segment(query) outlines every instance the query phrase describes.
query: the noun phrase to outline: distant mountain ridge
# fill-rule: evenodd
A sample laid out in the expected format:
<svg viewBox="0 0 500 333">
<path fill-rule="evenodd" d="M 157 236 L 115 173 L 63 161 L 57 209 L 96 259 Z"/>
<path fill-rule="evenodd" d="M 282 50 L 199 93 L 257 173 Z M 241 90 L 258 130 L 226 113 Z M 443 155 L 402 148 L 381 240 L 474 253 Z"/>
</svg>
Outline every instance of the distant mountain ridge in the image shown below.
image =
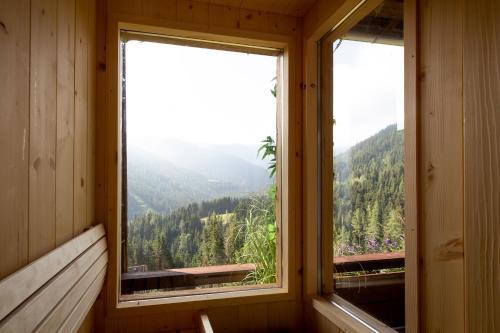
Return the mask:
<svg viewBox="0 0 500 333">
<path fill-rule="evenodd" d="M 251 147 L 247 147 L 245 152 L 246 160 L 238 156 L 238 146 L 212 145 L 206 144 L 200 145 L 174 140 L 150 140 L 141 142 L 130 142 L 127 147 L 128 197 L 128 218 L 144 213 L 147 209 L 159 212 L 170 212 L 174 209 L 193 203 L 227 196 L 238 197 L 262 191 L 269 186 L 270 182 L 264 161 L 257 161 L 257 148 L 255 148 L 255 163 L 251 163 Z"/>
</svg>

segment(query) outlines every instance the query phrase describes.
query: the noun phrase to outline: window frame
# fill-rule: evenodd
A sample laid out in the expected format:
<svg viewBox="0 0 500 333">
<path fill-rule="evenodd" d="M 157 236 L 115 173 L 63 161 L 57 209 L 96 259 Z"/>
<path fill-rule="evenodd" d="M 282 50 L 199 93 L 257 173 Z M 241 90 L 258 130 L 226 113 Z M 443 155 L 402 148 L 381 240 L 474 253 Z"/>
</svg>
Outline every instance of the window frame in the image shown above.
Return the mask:
<svg viewBox="0 0 500 333">
<path fill-rule="evenodd" d="M 333 130 L 331 124 L 332 96 L 323 92 L 331 92 L 333 83 L 333 75 L 327 81 L 321 71 L 332 70 L 333 60 L 322 64 L 322 59 L 332 59 L 332 48 L 322 47 L 323 43 L 331 43 L 346 32 L 363 17 L 369 13 L 380 4 L 382 0 L 351 0 L 338 7 L 321 24 L 311 31 L 306 41 L 306 58 L 305 73 L 310 82 L 316 82 L 318 89 L 313 84 L 306 93 L 305 108 L 306 121 L 312 125 L 304 131 L 309 140 L 315 136 L 314 154 L 316 167 L 309 166 L 310 171 L 306 174 L 308 184 L 317 181 L 307 190 L 309 194 L 316 193 L 316 210 L 310 210 L 309 216 L 315 223 L 308 227 L 309 232 L 316 236 L 317 251 L 309 256 L 317 259 L 308 264 L 310 270 L 316 269 L 320 278 L 315 280 L 310 278 L 305 287 L 308 297 L 314 308 L 339 327 L 344 326 L 356 331 L 373 331 L 359 328 L 359 322 L 381 331 L 395 332 L 367 313 L 334 294 L 333 263 L 333 210 L 324 208 L 333 205 L 333 177 L 332 173 L 333 165 L 332 146 L 323 144 L 324 140 L 333 140 Z M 419 118 L 417 106 L 418 87 L 417 82 L 418 60 L 416 56 L 418 39 L 417 0 L 404 0 L 404 104 L 405 124 L 404 145 L 405 155 L 404 159 L 405 205 L 406 224 L 405 233 L 405 323 L 407 332 L 418 332 L 419 320 L 418 219 L 419 195 L 418 180 L 418 140 Z M 312 199 L 306 206 L 314 206 Z"/>
<path fill-rule="evenodd" d="M 197 309 L 225 305 L 229 299 L 234 304 L 242 304 L 291 300 L 296 297 L 297 283 L 296 257 L 297 245 L 295 241 L 297 224 L 301 221 L 290 203 L 295 203 L 300 194 L 297 174 L 300 169 L 300 161 L 297 156 L 300 142 L 290 136 L 293 131 L 298 131 L 297 124 L 290 120 L 297 117 L 290 114 L 299 107 L 290 91 L 299 91 L 288 83 L 296 79 L 298 74 L 294 68 L 298 59 L 296 39 L 292 36 L 267 33 L 246 33 L 224 30 L 214 33 L 200 32 L 190 26 L 177 26 L 173 28 L 163 22 L 119 14 L 113 14 L 108 17 L 107 59 L 109 64 L 107 74 L 106 113 L 106 186 L 107 228 L 110 247 L 110 256 L 106 286 L 107 308 L 111 316 L 137 312 L 148 312 L 150 306 L 159 307 L 164 311 L 184 309 Z M 277 268 L 277 272 L 281 279 L 279 286 L 269 288 L 256 286 L 251 289 L 240 288 L 232 290 L 167 297 L 158 295 L 148 298 L 132 300 L 122 300 L 120 290 L 121 258 L 121 198 L 121 120 L 120 47 L 122 30 L 133 31 L 146 34 L 173 36 L 180 39 L 192 39 L 196 41 L 207 41 L 215 45 L 229 45 L 233 47 L 241 46 L 243 50 L 253 49 L 257 50 L 278 49 L 282 51 L 281 62 L 281 87 L 282 97 L 279 102 L 282 110 L 281 121 L 278 125 L 282 132 L 276 134 L 281 140 L 281 149 L 277 158 L 281 160 L 281 185 L 281 190 L 278 195 L 279 204 L 277 208 L 281 209 L 281 240 L 277 245 L 278 251 L 277 256 L 281 256 L 281 263 Z"/>
</svg>

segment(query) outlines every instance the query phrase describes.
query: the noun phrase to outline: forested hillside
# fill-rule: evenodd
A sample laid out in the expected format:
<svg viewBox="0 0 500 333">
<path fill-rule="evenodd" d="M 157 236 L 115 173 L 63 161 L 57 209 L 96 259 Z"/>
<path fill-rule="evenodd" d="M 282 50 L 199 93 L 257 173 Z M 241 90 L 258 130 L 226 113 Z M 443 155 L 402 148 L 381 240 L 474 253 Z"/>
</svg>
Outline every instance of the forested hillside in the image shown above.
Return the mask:
<svg viewBox="0 0 500 333">
<path fill-rule="evenodd" d="M 395 124 L 384 129 L 375 135 L 334 157 L 335 183 L 334 217 L 336 234 L 335 255 L 346 255 L 370 252 L 392 251 L 404 249 L 404 193 L 403 130 L 398 131 Z"/>
<path fill-rule="evenodd" d="M 188 191 L 184 199 L 182 190 L 174 194 L 181 200 L 192 200 L 188 205 L 161 213 L 150 209 L 129 219 L 128 226 L 128 266 L 146 265 L 148 270 L 237 263 L 255 263 L 259 266 L 252 279 L 258 282 L 271 282 L 275 281 L 276 263 L 275 188 L 272 183 L 268 188 L 268 192 L 237 197 L 224 197 L 212 200 L 198 200 Z M 403 174 L 403 131 L 398 131 L 396 125 L 391 125 L 373 136 L 342 153 L 335 156 L 335 188 L 334 215 L 336 235 L 335 255 L 345 255 L 400 250 L 404 248 L 404 197 Z M 169 200 L 170 193 L 153 177 L 154 173 L 144 173 L 144 184 L 154 189 L 150 205 L 156 201 Z M 185 180 L 184 188 L 195 187 L 198 179 L 194 177 Z M 270 145 L 269 150 L 271 155 L 274 148 Z M 172 167 L 165 163 L 164 167 Z"/>
<path fill-rule="evenodd" d="M 261 283 L 275 282 L 275 270 L 276 260 L 274 193 L 271 191 L 267 196 L 263 195 L 237 199 L 227 197 L 211 201 L 205 201 L 200 204 L 196 203 L 174 210 L 171 214 L 149 212 L 130 220 L 128 226 L 128 260 L 129 266 L 140 265 L 146 265 L 148 270 L 159 270 L 167 268 L 176 268 L 241 263 L 254 263 L 258 264 L 252 280 Z"/>
</svg>

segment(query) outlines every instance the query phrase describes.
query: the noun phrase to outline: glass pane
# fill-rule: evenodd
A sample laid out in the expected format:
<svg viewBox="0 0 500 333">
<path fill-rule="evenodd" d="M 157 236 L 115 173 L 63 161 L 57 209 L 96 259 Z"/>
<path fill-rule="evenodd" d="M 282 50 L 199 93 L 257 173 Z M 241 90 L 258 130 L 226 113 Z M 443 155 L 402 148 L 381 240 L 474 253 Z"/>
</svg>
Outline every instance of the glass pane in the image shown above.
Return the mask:
<svg viewBox="0 0 500 333">
<path fill-rule="evenodd" d="M 123 44 L 123 139 L 123 188 L 122 229 L 126 230 L 122 252 L 122 293 L 127 294 L 157 291 L 202 290 L 210 287 L 243 286 L 276 282 L 276 164 L 277 107 L 276 96 L 277 57 L 149 42 L 130 41 Z"/>
<path fill-rule="evenodd" d="M 397 329 L 404 330 L 404 186 L 403 178 L 404 174 L 404 65 L 402 1 L 385 1 L 333 44 L 333 116 L 336 122 L 333 129 L 334 153 L 334 247 L 335 287 L 336 293 Z"/>
</svg>

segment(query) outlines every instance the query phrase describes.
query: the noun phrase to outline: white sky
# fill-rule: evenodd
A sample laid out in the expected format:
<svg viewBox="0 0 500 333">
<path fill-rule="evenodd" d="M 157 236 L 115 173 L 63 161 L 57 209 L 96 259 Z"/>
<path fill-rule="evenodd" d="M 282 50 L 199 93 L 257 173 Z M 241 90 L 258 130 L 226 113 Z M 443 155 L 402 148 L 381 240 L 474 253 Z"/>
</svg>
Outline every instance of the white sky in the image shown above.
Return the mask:
<svg viewBox="0 0 500 333">
<path fill-rule="evenodd" d="M 337 123 L 334 128 L 334 136 L 335 150 L 339 152 L 371 136 L 391 124 L 398 123 L 398 129 L 403 129 L 404 122 L 404 49 L 400 46 L 367 43 L 344 40 L 334 54 L 334 108 L 333 112 Z"/>
<path fill-rule="evenodd" d="M 268 135 L 276 136 L 276 102 L 270 91 L 274 84 L 272 80 L 276 74 L 276 57 L 264 56 L 155 43 L 131 41 L 127 43 L 126 57 L 127 73 L 127 128 L 129 141 L 143 136 L 150 137 L 170 138 L 193 143 L 240 144 L 256 145 Z M 336 151 L 341 151 L 369 137 L 390 124 L 397 123 L 399 128 L 403 128 L 404 113 L 403 98 L 404 69 L 403 64 L 403 47 L 348 41 L 344 40 L 334 55 L 334 112 L 337 123 L 334 129 L 334 139 Z"/>
<path fill-rule="evenodd" d="M 129 140 L 143 136 L 174 139 L 194 143 L 233 144 L 258 144 L 269 135 L 275 137 L 276 129 L 276 101 L 270 90 L 275 84 L 271 81 L 276 75 L 277 57 L 257 55 L 156 43 L 131 41 L 126 44 L 126 61 L 127 127 Z"/>
</svg>

